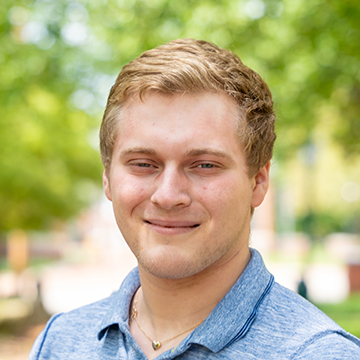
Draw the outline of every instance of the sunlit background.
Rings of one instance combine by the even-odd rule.
[[[360,2],[352,0],[315,0],[308,2],[296,0],[57,0],[0,0],[0,344],[0,359],[5,360],[26,360],[33,341],[51,314],[71,309],[107,296],[118,287],[126,274],[136,263],[115,225],[110,204],[103,196],[101,186],[102,169],[98,147],[98,131],[108,92],[122,66],[146,50],[176,38],[190,37],[207,40],[234,51],[244,63],[257,71],[268,83],[273,93],[278,118],[277,129],[278,138],[272,168],[272,184],[266,202],[255,212],[251,245],[261,250],[267,265],[280,283],[300,293],[319,306],[346,329],[360,337],[360,51]]]

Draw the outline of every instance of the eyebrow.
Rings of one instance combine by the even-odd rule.
[[[219,157],[228,158],[229,158],[229,154],[226,152],[221,150],[210,148],[199,148],[197,149],[192,149],[186,152],[186,156],[188,157],[192,157],[204,155],[211,155]],[[135,148],[130,148],[125,150],[121,152],[120,156],[123,157],[134,154],[141,154],[155,156],[157,155],[157,153],[154,149],[141,147],[133,147]]]
[[[210,155],[227,158],[229,157],[229,154],[226,152],[221,150],[209,148],[201,148],[197,149],[194,149],[190,150],[185,154],[190,157],[194,156],[209,155]]]
[[[132,148],[130,148],[125,150],[121,152],[120,156],[127,156],[133,154],[141,154],[154,156],[157,154],[156,151],[150,148],[136,147]]]

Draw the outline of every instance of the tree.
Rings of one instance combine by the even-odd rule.
[[[360,154],[359,98],[360,94],[359,78],[360,5],[354,0],[313,0],[311,4],[295,0],[182,0],[118,0],[76,1],[20,0],[16,2],[3,0],[0,5],[0,60],[1,66],[0,105],[1,177],[0,229],[7,230],[15,227],[40,228],[50,223],[53,218],[67,218],[76,214],[92,197],[87,195],[94,192],[92,184],[100,184],[101,167],[97,150],[92,146],[95,132],[99,124],[107,93],[121,67],[147,49],[180,37],[202,38],[232,50],[240,56],[244,63],[258,71],[269,84],[273,92],[279,119],[277,128],[278,138],[276,156],[280,161],[285,160],[298,148],[311,140],[312,132],[317,125],[321,114],[332,113],[328,121],[333,137],[348,154]]]
[[[76,214],[80,208],[93,199],[94,183],[100,183],[101,169],[98,153],[90,144],[92,133],[100,121],[82,110],[84,95],[78,92],[80,78],[70,72],[75,63],[72,59],[81,53],[80,49],[72,48],[61,41],[59,32],[47,30],[39,17],[39,8],[21,7],[2,1],[0,46],[1,50],[1,101],[0,112],[1,130],[0,134],[1,150],[0,165],[1,169],[0,184],[1,193],[0,212],[0,229],[4,231],[16,228],[37,229],[49,226],[54,218],[65,219]],[[50,25],[56,28],[56,23]]]

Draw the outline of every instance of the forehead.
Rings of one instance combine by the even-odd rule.
[[[241,146],[237,133],[239,119],[241,114],[235,101],[229,95],[214,93],[188,94],[165,95],[160,93],[151,92],[142,101],[137,97],[130,98],[124,105],[122,109],[114,148],[115,152],[121,148],[122,152],[129,148],[148,148],[171,152],[176,151],[180,148],[186,152],[194,153],[194,149],[211,149],[221,152],[228,151],[232,152],[238,151]]]
[[[119,116],[119,128],[121,129],[124,122],[141,123],[152,119],[158,123],[160,119],[167,119],[162,125],[167,126],[171,125],[176,126],[180,119],[184,123],[184,116],[189,117],[194,120],[199,120],[195,122],[188,122],[187,125],[191,127],[196,127],[201,121],[210,127],[216,123],[220,127],[226,128],[230,125],[236,130],[241,119],[244,119],[244,113],[233,98],[226,94],[211,92],[166,94],[152,90],[147,92],[141,99],[138,94],[133,95],[126,101],[122,105]]]

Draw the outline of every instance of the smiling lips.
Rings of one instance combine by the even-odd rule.
[[[154,230],[158,232],[166,234],[170,234],[181,233],[193,230],[194,229],[201,225],[200,224],[188,221],[173,221],[153,220],[144,220],[145,224],[153,230]]]

